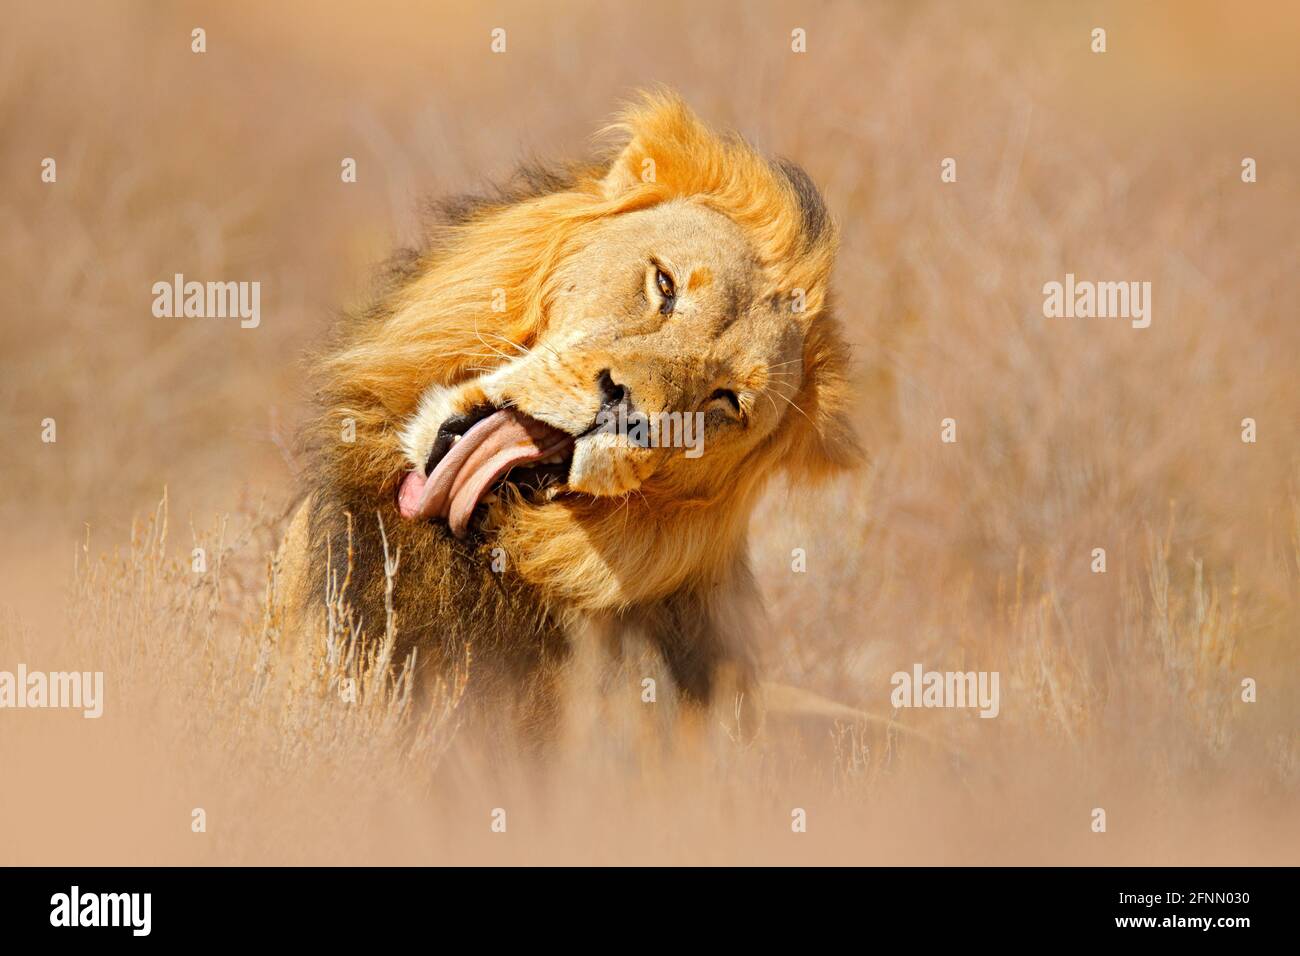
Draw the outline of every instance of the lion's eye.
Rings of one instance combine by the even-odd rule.
[[[660,268],[656,268],[656,284],[659,292],[663,299],[660,311],[666,314],[672,311],[676,296],[675,285],[671,277]]]
[[[729,389],[717,389],[710,397],[710,401],[715,401],[720,400],[728,402],[736,413],[739,413],[741,409],[739,399],[735,392]]]

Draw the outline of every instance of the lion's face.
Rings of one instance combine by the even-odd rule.
[[[412,522],[444,522],[461,538],[474,526],[491,532],[519,576],[573,607],[608,610],[659,597],[692,581],[743,578],[743,540],[750,510],[769,477],[782,471],[798,482],[831,474],[856,462],[846,344],[831,310],[829,289],[838,231],[809,176],[791,163],[769,160],[738,139],[710,131],[674,96],[647,96],[617,127],[626,137],[617,156],[562,177],[533,169],[521,190],[452,211],[427,250],[412,258],[400,281],[324,365],[330,413],[320,423],[321,446],[339,450],[332,436],[339,422],[354,423],[357,440],[323,461],[321,490],[353,510],[374,497]]]
[[[432,386],[402,434],[412,469],[431,476],[440,462],[431,458],[446,423],[463,435],[495,410],[510,409],[553,428],[528,437],[551,461],[521,461],[502,477],[531,492],[534,499],[576,494],[599,497],[627,495],[650,483],[685,496],[713,497],[725,489],[755,450],[791,414],[800,414],[792,402],[801,386],[803,338],[791,295],[767,295],[765,277],[743,231],[724,215],[686,200],[677,200],[598,222],[554,274],[555,295],[544,331],[524,351],[486,337],[484,350],[502,364],[453,387]]]

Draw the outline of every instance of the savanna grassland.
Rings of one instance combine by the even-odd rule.
[[[0,711],[0,863],[474,862],[1300,863],[1300,278],[1297,10],[1290,4],[840,3],[592,4],[186,4],[50,2],[9,10],[0,39],[0,424],[7,449],[0,484],[0,666],[105,671],[105,714]],[[353,627],[342,594],[294,670],[290,638],[268,606],[273,554],[303,466],[293,438],[309,407],[303,356],[321,347],[339,310],[365,302],[377,263],[417,232],[425,198],[482,187],[530,156],[576,156],[635,88],[672,85],[703,116],[803,165],[822,187],[844,233],[835,296],[858,361],[859,425],[871,465],[824,489],[773,487],[754,522],[750,546],[770,620],[754,638],[770,676],[875,714],[867,726],[777,720],[764,738],[675,751],[601,718],[541,767],[480,748],[462,728],[463,674],[452,674],[427,711],[381,665],[399,619]],[[918,662],[931,669],[999,671],[1000,714],[890,708],[890,676]],[[262,323],[154,317],[151,286],[174,275],[261,282]],[[1042,286],[1066,276],[1152,283],[1150,328],[1119,319],[1044,318]],[[508,809],[508,834],[489,832],[491,810]],[[808,810],[808,833],[789,832],[793,807]],[[489,32],[507,28],[507,53],[491,54]],[[340,182],[341,158],[357,159],[357,183]],[[340,679],[361,688],[356,704],[337,699]],[[193,27],[207,30],[207,53],[190,52]],[[939,181],[944,157],[956,158],[957,182]],[[57,159],[57,183],[41,182],[43,158]],[[207,811],[207,833],[190,832],[193,808]],[[790,52],[793,28],[806,30],[807,53]],[[1107,29],[1107,52],[1089,50],[1096,26]],[[1107,833],[1090,830],[1096,807],[1107,810]],[[1244,157],[1257,161],[1257,182],[1241,181]]]

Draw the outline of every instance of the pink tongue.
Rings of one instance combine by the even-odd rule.
[[[419,510],[420,503],[426,483],[426,477],[418,469],[407,473],[401,483],[398,494],[399,511],[404,518],[414,518]]]
[[[474,509],[495,481],[516,465],[544,458],[567,447],[573,439],[567,434],[509,408],[492,414],[474,425],[447,453],[427,479],[415,470],[403,479],[398,496],[399,509],[403,517],[411,519],[447,518],[452,532],[458,537],[463,537]]]

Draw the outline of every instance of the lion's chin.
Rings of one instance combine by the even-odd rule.
[[[565,491],[595,497],[617,497],[629,494],[641,487],[644,477],[640,472],[640,464],[630,457],[626,442],[611,434],[593,433],[580,438],[574,446]]]

